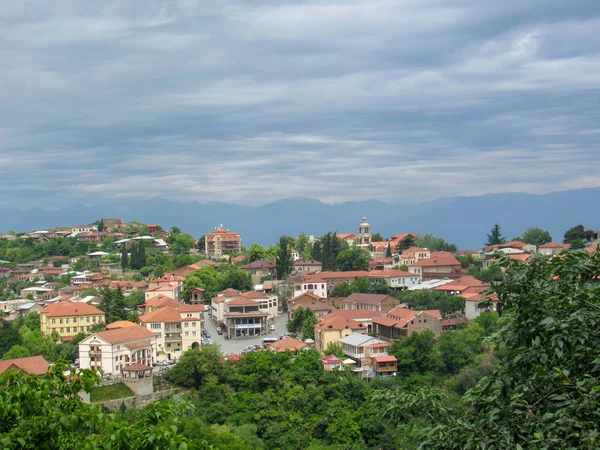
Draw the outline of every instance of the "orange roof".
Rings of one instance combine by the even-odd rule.
[[[117,344],[151,338],[157,336],[153,332],[140,325],[134,325],[134,326],[110,330],[94,333],[100,338],[107,341],[112,344]]]
[[[221,291],[216,295],[219,295],[227,297],[234,297],[240,295],[240,291],[230,288],[228,288],[226,289]]]
[[[366,329],[367,327],[363,324],[352,319],[347,317],[335,316],[331,316],[336,313],[331,313],[321,322],[317,323],[315,326],[315,331],[324,330],[342,330],[348,328],[354,330]]]
[[[370,304],[374,305],[379,304],[388,299],[394,299],[399,305],[400,301],[386,294],[371,294],[357,293],[353,293],[341,302],[343,303],[352,303],[357,302]]]
[[[336,234],[337,238],[344,240],[352,239],[356,239],[357,238],[357,234],[345,233]]]
[[[139,341],[125,344],[126,347],[131,350],[136,349],[147,347],[151,346],[151,342],[148,340],[142,340],[144,341]]]
[[[239,294],[239,296],[250,299],[262,299],[269,298],[269,295],[263,292],[255,291],[250,291],[243,293]]]
[[[298,351],[308,346],[304,342],[299,340],[292,337],[287,337],[276,342],[269,344],[269,348],[273,348],[279,352],[284,352],[289,350],[294,351]]]
[[[408,253],[427,252],[430,251],[426,249],[414,246],[412,247],[410,247],[402,252],[405,254]]]
[[[100,315],[104,316],[104,312],[93,306],[85,303],[64,301],[65,302],[58,302],[47,306],[40,311],[40,314],[45,314],[49,317],[83,316],[90,315]]]
[[[324,280],[340,278],[342,279],[346,278],[359,277],[368,277],[369,271],[347,271],[345,272],[322,272],[318,275]]]
[[[33,356],[31,357],[20,358],[0,361],[0,373],[3,373],[9,370],[21,370],[25,373],[30,374],[42,375],[46,373],[50,365],[42,356]]]
[[[140,363],[135,363],[130,365],[126,366],[121,369],[123,371],[141,371],[152,370],[152,367],[144,365]]]
[[[106,325],[106,329],[109,330],[134,326],[138,326],[134,323],[129,321],[123,320],[121,321],[117,321]]]
[[[592,254],[596,253],[598,250],[598,248],[593,246],[587,246],[589,247],[585,247],[584,249],[587,253]]]
[[[179,311],[182,312],[204,312],[205,310],[205,305],[201,304],[196,305],[180,303],[178,307]]]
[[[450,266],[461,266],[461,263],[449,252],[431,252],[430,258],[420,260],[412,265],[412,267],[427,267]]]
[[[259,304],[255,301],[251,299],[242,297],[238,297],[228,302],[228,305],[240,306],[253,305]]]
[[[401,241],[409,237],[417,238],[418,236],[417,234],[413,233],[399,233],[401,234],[396,234],[391,237],[391,240],[394,241]]]
[[[146,292],[150,292],[167,291],[171,291],[177,288],[177,285],[173,283],[170,283],[166,284],[162,284],[156,287],[149,289],[146,290]]]
[[[403,271],[399,270],[373,270],[369,272],[369,277],[415,277],[419,275],[417,274]]]
[[[170,306],[177,307],[182,303],[165,295],[160,294],[145,301],[146,305],[154,308],[158,308],[166,306]]]
[[[373,358],[377,363],[392,362],[396,362],[397,360],[395,356],[389,355],[387,356],[376,356]]]
[[[354,309],[352,310],[338,310],[331,313],[325,316],[324,315],[324,319],[328,319],[336,317],[340,317],[345,318],[356,320],[363,319],[371,319],[375,317],[379,317],[385,313],[381,311],[372,311],[364,309]]]
[[[145,323],[149,323],[168,322],[168,323],[181,322],[181,318],[178,311],[174,308],[170,306],[166,306],[159,309],[155,310],[148,314],[140,316],[138,319],[141,322]]]
[[[538,248],[557,248],[570,249],[572,245],[568,244],[561,244],[553,242],[551,242],[539,246]]]
[[[424,310],[423,313],[441,320],[442,318],[442,316],[440,310]]]

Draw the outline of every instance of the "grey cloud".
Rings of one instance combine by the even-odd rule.
[[[0,206],[63,206],[71,203],[158,197],[180,200],[241,202],[255,204],[292,196],[310,196],[329,202],[375,198],[392,202],[407,197],[425,200],[442,196],[524,191],[539,193],[560,189],[600,186],[600,178],[593,164],[599,141],[600,61],[600,7],[597,2],[545,0],[536,2],[463,0],[441,1],[362,0],[323,2],[317,0],[244,2],[232,1],[92,2],[36,0],[13,3],[0,11],[0,55],[6,66],[0,73],[0,170]]]

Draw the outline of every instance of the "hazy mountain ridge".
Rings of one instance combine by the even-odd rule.
[[[179,203],[162,199],[105,203],[93,206],[75,205],[55,211],[48,211],[37,208],[29,210],[0,209],[0,231],[28,231],[60,225],[71,226],[92,222],[102,217],[121,217],[125,222],[134,220],[146,223],[158,223],[165,227],[178,226],[195,237],[205,234],[221,224],[226,228],[241,233],[244,245],[256,242],[265,245],[276,242],[280,234],[297,235],[302,232],[319,236],[329,231],[344,233],[356,233],[362,217],[366,215],[374,231],[386,236],[402,232],[432,233],[465,248],[481,248],[492,225],[498,221],[506,238],[513,238],[532,226],[539,226],[550,231],[555,241],[560,241],[567,229],[579,223],[600,230],[600,209],[595,207],[600,197],[600,189],[582,189],[539,195],[520,193],[492,194],[474,197],[451,197],[418,204],[392,204],[374,200],[328,204],[313,199],[303,198],[284,199],[254,207],[221,203]]]

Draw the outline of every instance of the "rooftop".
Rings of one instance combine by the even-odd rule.
[[[93,306],[85,303],[62,301],[47,306],[40,311],[41,314],[45,314],[49,317],[83,316],[88,315],[100,315],[104,316],[104,312]]]

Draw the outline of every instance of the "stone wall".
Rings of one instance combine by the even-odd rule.
[[[131,409],[141,409],[151,403],[168,397],[180,391],[180,389],[171,389],[169,390],[156,392],[149,394],[141,395],[133,397],[128,397],[120,399],[111,400],[101,403],[101,407],[105,408],[111,411],[117,411],[123,402],[126,408]]]

